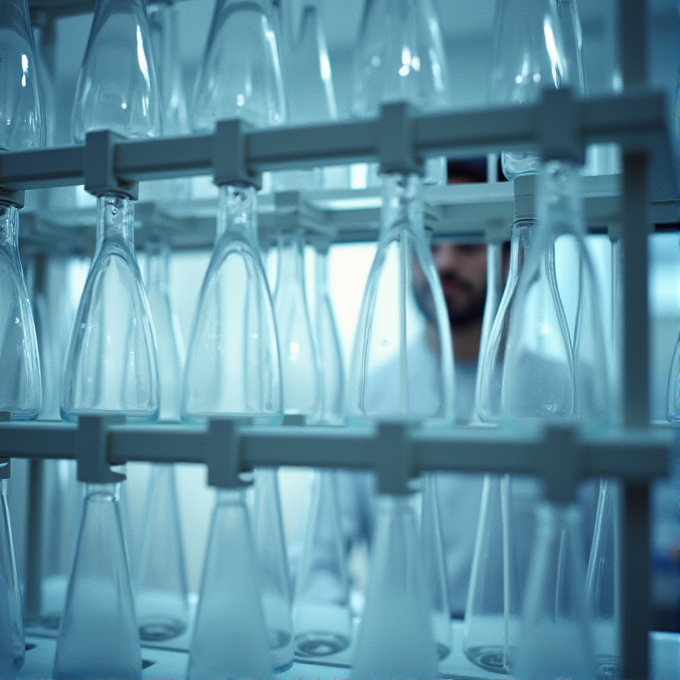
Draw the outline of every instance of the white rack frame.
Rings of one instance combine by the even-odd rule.
[[[581,157],[586,144],[614,142],[623,148],[622,209],[622,240],[624,245],[622,398],[623,423],[607,432],[582,430],[575,427],[523,427],[517,431],[476,429],[413,429],[403,424],[387,423],[357,428],[256,427],[225,420],[210,421],[208,426],[135,426],[115,424],[104,418],[83,418],[77,426],[60,423],[5,423],[0,426],[0,455],[21,458],[78,458],[79,479],[102,479],[111,474],[110,465],[135,460],[202,463],[207,465],[210,484],[221,486],[233,484],[242,470],[261,465],[291,465],[376,468],[383,490],[400,491],[407,476],[426,469],[529,473],[543,477],[549,495],[557,501],[571,498],[576,480],[601,473],[623,481],[622,589],[624,678],[640,678],[648,676],[649,580],[649,482],[669,472],[673,432],[649,427],[648,364],[638,358],[648,356],[647,260],[648,180],[653,178],[651,198],[668,203],[675,200],[674,169],[664,96],[645,90],[646,4],[643,0],[619,1],[622,75],[626,90],[621,95],[584,101],[575,100],[565,91],[547,92],[542,101],[530,106],[418,115],[402,105],[386,106],[380,119],[293,128],[246,130],[236,121],[223,122],[215,134],[140,141],[119,141],[106,132],[89,136],[86,145],[0,154],[0,193],[21,202],[20,190],[41,187],[75,185],[120,187],[140,180],[213,173],[219,182],[248,181],[264,170],[380,160],[386,169],[417,169],[423,158],[444,155],[451,157],[519,149],[536,149],[546,157]]]

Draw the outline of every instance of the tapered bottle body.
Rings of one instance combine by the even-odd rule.
[[[62,418],[73,421],[78,415],[119,413],[133,421],[148,422],[156,420],[160,408],[158,374],[154,335],[146,293],[134,254],[133,237],[134,215],[131,201],[126,197],[110,194],[98,198],[97,233],[97,248],[78,309],[67,357],[61,404]]]
[[[40,79],[37,68],[34,44],[27,0],[0,0],[0,150],[20,150],[44,146],[46,133],[40,85]]]
[[[54,678],[141,678],[142,667],[139,637],[121,522],[117,491],[114,485],[92,485],[87,487],[76,554],[66,599],[66,603],[58,638],[54,670]]]
[[[557,677],[568,677],[580,680],[593,680],[595,676],[590,624],[583,585],[585,580],[585,560],[581,549],[580,514],[577,506],[541,503],[536,510],[537,528],[532,560],[530,566],[521,634],[522,640],[517,656],[516,677],[534,680],[545,680]]]
[[[303,415],[308,422],[318,422],[322,414],[322,392],[321,375],[317,345],[311,323],[306,294],[303,247],[304,237],[302,230],[281,231],[278,238],[278,259],[277,282],[274,294],[274,307],[281,353],[281,363],[283,387],[283,407],[285,413]]]
[[[88,130],[108,129],[125,137],[140,138],[158,135],[162,129],[158,90],[147,15],[142,0],[97,0],[87,45],[79,73],[71,121],[73,138],[76,143],[83,143]]]
[[[38,346],[32,310],[25,282],[18,249],[18,210],[16,206],[0,201],[0,287],[4,291],[0,303],[0,411],[8,412],[13,420],[29,420],[38,417],[42,404],[42,388]]]
[[[354,419],[382,416],[426,419],[430,421],[450,422],[453,417],[453,360],[451,334],[443,294],[424,232],[419,178],[413,176],[395,175],[386,177],[381,232],[375,258],[371,268],[359,315],[348,379],[347,418]],[[411,313],[414,295],[419,297],[419,305],[425,312],[427,324],[425,343],[426,351],[433,353],[439,365],[434,385],[420,386],[414,347],[421,338],[422,326],[415,315]]]
[[[196,131],[211,131],[218,120],[239,117],[255,127],[265,127],[282,124],[286,117],[286,108],[278,46],[268,3],[263,0],[248,2],[241,0],[218,0],[215,6],[205,51],[196,81],[191,118],[192,127]]]
[[[25,653],[23,615],[9,513],[5,490],[5,484],[4,479],[0,479],[0,636],[0,676],[13,678],[15,671],[19,670],[24,663]]]
[[[270,421],[280,419],[282,399],[281,376],[277,333],[272,301],[256,239],[255,191],[253,187],[224,186],[220,191],[220,211],[218,215],[218,236],[203,284],[188,346],[182,391],[182,416],[189,419],[204,418],[214,415],[244,415]]]
[[[271,663],[260,581],[260,573],[247,510],[242,490],[219,490],[213,513],[189,658],[188,678],[195,680],[221,678],[265,680],[271,676]]]
[[[357,638],[351,678],[361,680],[378,678],[409,679],[421,679],[436,678],[438,673],[437,662],[429,604],[430,600],[424,573],[423,558],[418,549],[418,532],[415,514],[407,496],[381,496],[378,500],[378,513],[375,540],[366,589],[366,603]]]

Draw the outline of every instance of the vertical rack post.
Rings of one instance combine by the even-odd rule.
[[[646,210],[648,158],[645,154],[624,153],[623,168],[622,234],[623,240],[623,286],[622,391],[623,423],[624,427],[647,426],[649,418],[648,235]],[[623,509],[620,594],[623,627],[621,639],[623,658],[623,678],[648,678],[649,670],[650,579],[649,550],[650,515],[648,486],[624,484]],[[633,89],[645,85],[647,66],[647,4],[645,0],[618,0],[619,29],[618,42],[619,61],[624,89]]]

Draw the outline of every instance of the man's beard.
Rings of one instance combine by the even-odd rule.
[[[442,280],[458,284],[468,293],[464,299],[455,302],[444,297],[450,328],[454,330],[462,329],[473,324],[481,322],[483,318],[486,298],[486,288],[476,291],[472,285],[456,276],[444,275]],[[425,281],[423,286],[414,286],[413,290],[416,304],[425,317],[428,323],[436,323],[436,317],[434,309],[434,303],[429,286]]]

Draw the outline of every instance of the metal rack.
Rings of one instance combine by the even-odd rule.
[[[94,191],[149,179],[212,174],[218,182],[249,181],[260,171],[379,160],[385,168],[417,169],[424,158],[443,155],[454,157],[516,149],[535,149],[547,157],[579,157],[586,144],[616,142],[623,148],[624,168],[622,178],[593,178],[592,211],[621,217],[625,261],[622,387],[623,423],[607,431],[555,426],[516,429],[420,429],[396,423],[336,428],[276,426],[262,427],[225,420],[210,421],[207,425],[133,426],[98,417],[82,418],[78,425],[45,422],[0,424],[0,455],[10,458],[77,458],[80,480],[117,479],[109,466],[129,461],[192,462],[206,464],[211,485],[233,485],[239,473],[255,466],[286,465],[370,468],[377,470],[382,491],[400,490],[408,475],[427,470],[444,470],[531,473],[544,478],[548,495],[557,502],[571,499],[577,480],[600,473],[621,479],[623,487],[622,583],[624,678],[648,676],[649,484],[654,477],[668,474],[673,431],[648,426],[648,366],[637,359],[648,355],[647,236],[649,221],[671,222],[675,203],[674,167],[663,96],[634,86],[621,95],[579,102],[566,91],[547,92],[541,102],[531,106],[421,115],[401,104],[387,105],[377,119],[265,130],[250,130],[237,120],[220,123],[215,134],[140,141],[123,141],[106,132],[90,133],[85,145],[0,154],[0,194],[20,202],[22,189],[82,184]],[[340,226],[338,239],[359,239],[358,224],[376,214],[375,194],[324,194],[310,192],[286,204],[329,232]],[[497,212],[498,221],[504,220],[513,202],[509,185],[473,189],[433,189],[429,196],[436,232],[449,234],[457,206],[467,201],[471,207],[496,195],[496,205],[478,209]],[[623,68],[625,85],[644,86],[644,3],[620,2]],[[37,242],[49,245],[67,234],[65,226],[37,214],[28,232]],[[196,218],[195,235],[174,231],[177,246],[207,245],[206,218]],[[167,216],[181,216],[187,206],[171,206]],[[336,209],[344,200],[347,210]]]

